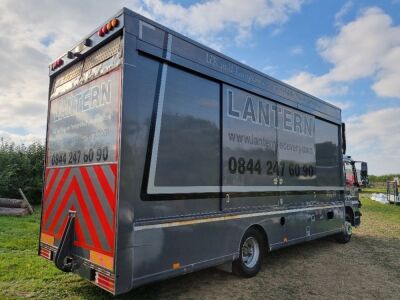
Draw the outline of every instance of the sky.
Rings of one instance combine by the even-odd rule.
[[[248,1],[238,0],[125,0],[102,1],[94,0],[26,0],[22,1],[0,0],[0,137],[20,143],[30,143],[37,140],[44,141],[45,136],[48,86],[48,65],[124,6],[144,15],[254,68],[340,107],[347,132],[348,152],[354,159],[368,161],[370,175],[400,173],[400,0],[373,1],[369,0],[252,0]]]

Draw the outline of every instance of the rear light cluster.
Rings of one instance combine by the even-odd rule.
[[[115,28],[118,27],[119,23],[118,19],[114,19],[116,18],[113,19],[102,27],[102,28],[99,29],[98,34],[101,37],[105,36],[107,34]]]
[[[49,260],[52,260],[52,251],[45,248],[42,248],[41,246],[40,251],[40,256],[41,256]]]
[[[95,284],[104,289],[110,292],[114,293],[115,289],[115,279],[111,276],[106,275],[103,273],[96,271],[95,274]]]
[[[53,71],[57,69],[64,64],[64,61],[60,58],[56,60],[51,66],[51,70]]]

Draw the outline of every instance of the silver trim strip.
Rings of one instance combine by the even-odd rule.
[[[171,56],[172,44],[172,35],[170,34],[168,34],[167,39],[167,48],[166,59],[170,60]]]
[[[158,153],[160,134],[163,108],[165,92],[166,80],[168,65],[164,63],[162,67],[160,90],[159,94],[158,105],[156,115],[156,120],[154,136],[153,141],[152,152],[150,165],[149,176],[147,191],[149,194],[153,193],[153,194],[158,192],[158,190],[155,186],[155,176],[157,159]]]
[[[163,63],[162,70],[160,88],[159,94],[158,103],[156,114],[156,120],[154,136],[153,141],[152,152],[150,166],[148,183],[147,190],[147,194],[166,193],[173,193],[172,191],[168,192],[164,192],[160,191],[160,187],[155,187],[155,177],[158,152],[160,136],[163,108],[165,93],[166,81],[168,66],[166,63]],[[171,54],[172,42],[172,38],[171,34],[168,34],[166,59],[170,59]]]
[[[298,191],[340,191],[344,190],[344,187],[334,186],[222,186],[222,192],[226,193],[233,192],[275,192]],[[148,194],[155,193],[168,194],[191,193],[205,193],[220,192],[220,186],[176,186],[166,187],[154,186],[155,166],[156,160],[153,166],[152,164],[150,168]],[[157,149],[153,149],[153,153],[151,162],[153,164],[153,159],[153,155],[157,155],[158,151],[158,147]],[[158,145],[158,139],[157,142]]]
[[[175,186],[169,187],[161,187],[159,186],[155,187],[153,186],[154,193],[167,194],[188,193],[186,194],[193,193],[199,193],[216,192],[216,193],[220,192],[220,187],[218,186],[196,186],[176,187]]]
[[[283,210],[275,211],[268,211],[264,212],[243,214],[235,215],[230,215],[226,216],[205,218],[188,220],[171,222],[155,224],[148,225],[134,226],[134,231],[138,231],[150,229],[158,229],[162,228],[173,227],[206,223],[212,222],[223,221],[253,217],[267,216],[272,215],[310,211],[321,209],[337,208],[341,207],[344,208],[344,204],[339,205],[335,205],[312,207],[308,207],[304,208]]]
[[[336,186],[222,186],[222,191],[225,192],[253,192],[274,191],[278,192],[281,191],[337,191],[344,190],[344,187]]]
[[[143,39],[143,27],[146,27],[151,29],[153,30],[157,29],[154,26],[141,20],[139,20],[139,38],[142,39]]]

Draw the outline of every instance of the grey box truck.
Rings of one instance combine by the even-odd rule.
[[[229,264],[234,273],[247,277],[254,276],[260,269],[264,253],[331,234],[344,243],[350,241],[352,225],[359,225],[358,201],[347,201],[343,162],[344,134],[340,109],[225,56],[125,8],[50,65],[49,104],[46,145],[45,180],[38,254],[52,261],[63,271],[76,273],[115,295],[125,293],[141,285],[216,265]]]

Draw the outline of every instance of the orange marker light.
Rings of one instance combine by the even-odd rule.
[[[111,24],[113,28],[118,27],[119,23],[118,19],[113,19],[111,22]]]
[[[180,264],[179,262],[175,262],[177,263],[173,263],[172,266],[173,269],[179,269],[181,265]]]
[[[111,31],[116,27],[118,27],[119,23],[118,19],[114,19],[112,20],[106,24],[101,28],[99,29],[98,34],[101,37],[105,36],[105,35]]]

